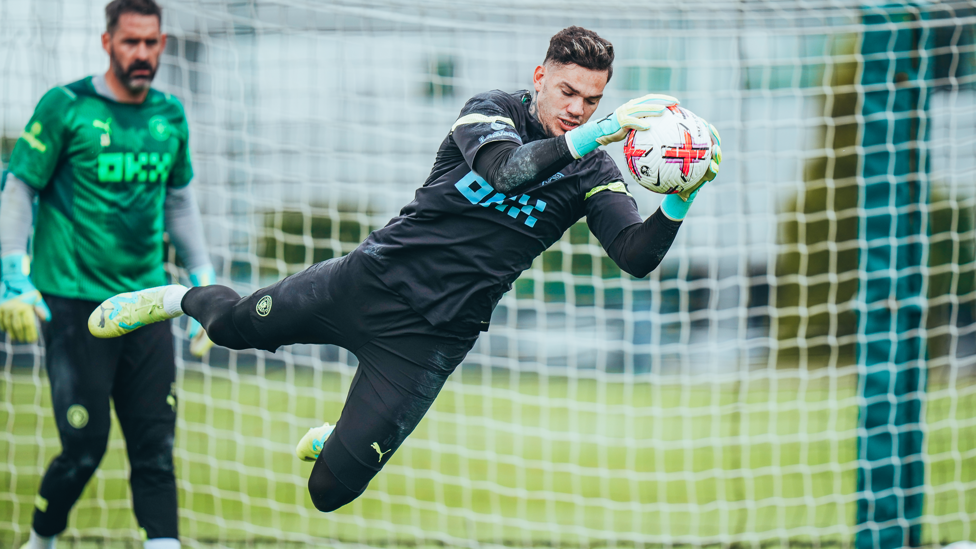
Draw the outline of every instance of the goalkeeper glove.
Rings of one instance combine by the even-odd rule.
[[[669,218],[676,221],[683,220],[696,196],[703,185],[717,176],[722,161],[721,140],[717,129],[705,120],[709,128],[712,140],[711,159],[707,172],[697,184],[678,194],[666,196],[661,205],[662,212]]]
[[[201,357],[207,353],[214,345],[198,321],[190,317],[187,334],[190,341],[190,351],[193,356]],[[192,286],[207,286],[215,283],[216,275],[214,269],[211,264],[206,266],[195,269],[189,273],[189,278]]]
[[[630,101],[619,107],[610,115],[598,121],[591,121],[566,133],[567,143],[573,156],[578,159],[594,150],[599,146],[624,140],[630,130],[646,130],[650,128],[650,124],[640,119],[649,117],[660,116],[667,108],[679,105],[678,99],[667,95],[655,94],[650,94]]]
[[[13,341],[32,343],[38,340],[37,326],[34,317],[38,317],[45,321],[50,321],[51,313],[40,293],[30,281],[30,258],[24,253],[14,253],[3,257],[0,261],[0,318],[0,330],[9,333]]]

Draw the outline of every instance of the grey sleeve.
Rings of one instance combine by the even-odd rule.
[[[33,226],[33,203],[38,191],[8,172],[0,201],[0,254],[5,255],[13,253],[26,253],[28,240]]]
[[[177,254],[188,272],[211,264],[203,235],[203,224],[192,187],[188,185],[180,188],[167,188],[164,210],[164,219],[165,227],[176,249]]]

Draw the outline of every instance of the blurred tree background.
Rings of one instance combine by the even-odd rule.
[[[779,346],[779,363],[792,364],[812,359],[826,363],[835,352],[840,364],[854,364],[856,316],[851,303],[858,289],[857,272],[858,190],[857,181],[858,159],[856,148],[858,129],[856,118],[858,100],[855,82],[859,69],[854,55],[857,42],[855,35],[838,35],[831,38],[830,53],[835,63],[828,64],[823,79],[830,84],[830,92],[823,97],[826,124],[821,130],[821,154],[807,160],[804,170],[804,188],[787,207],[779,228],[781,249],[776,266],[777,285],[774,293],[776,316],[772,321],[773,333],[781,342],[792,342]]]
[[[808,159],[804,168],[804,188],[787,206],[779,224],[780,251],[776,266],[774,335],[781,343],[778,353],[781,364],[812,366],[829,363],[832,356],[842,365],[855,364],[857,317],[853,304],[858,290],[858,184],[859,94],[856,84],[861,68],[856,54],[859,36],[835,35],[829,50],[834,63],[828,64],[823,79],[831,88],[823,97],[825,123],[814,143],[823,143],[816,155]],[[968,186],[941,180],[936,176],[919,178],[928,182],[929,203],[918,206],[927,214],[928,251],[928,359],[935,359],[950,353],[950,326],[971,323],[976,309],[976,235],[976,206],[973,193],[976,181],[970,181],[967,192],[959,193]],[[927,52],[913,51],[913,61],[931,63],[931,78],[924,83],[930,94],[973,87],[976,58],[969,50],[974,42],[973,26],[948,25],[932,29]],[[936,12],[932,19],[971,15],[974,9]],[[931,147],[931,130],[924,140],[915,141],[911,147]],[[895,86],[908,85],[901,74],[894,75]],[[928,173],[931,167],[922,165],[920,169]]]

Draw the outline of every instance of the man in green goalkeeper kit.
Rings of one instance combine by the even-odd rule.
[[[0,203],[0,326],[14,341],[33,342],[38,339],[36,316],[41,318],[54,413],[63,449],[46,470],[37,498],[28,548],[54,548],[56,536],[66,528],[68,514],[103,457],[109,434],[111,397],[123,432],[130,464],[134,512],[150,549],[178,548],[177,497],[172,456],[176,414],[174,345],[169,322],[114,340],[95,339],[86,328],[87,315],[99,302],[118,293],[167,283],[163,265],[163,230],[167,230],[195,285],[211,284],[215,277],[202,238],[202,223],[189,183],[192,177],[187,126],[181,104],[173,97],[149,88],[167,39],[161,32],[161,10],[153,0],[113,0],[106,8],[107,29],[101,41],[111,60],[108,72],[50,90],[43,96],[12,153]],[[200,355],[209,348],[206,334],[194,323],[191,349]],[[27,247],[32,225],[34,229],[32,265]],[[33,199],[40,198],[35,221]]]

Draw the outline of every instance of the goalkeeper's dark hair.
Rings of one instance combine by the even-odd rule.
[[[607,82],[612,76],[612,65],[614,58],[614,49],[611,43],[594,32],[578,26],[571,26],[556,33],[551,39],[544,63],[553,62],[564,65],[573,64],[592,70],[607,71]]]
[[[128,13],[133,13],[156,16],[159,22],[161,29],[162,19],[162,8],[153,0],[113,0],[105,6],[106,26],[106,30],[110,35],[116,30],[121,15]]]

